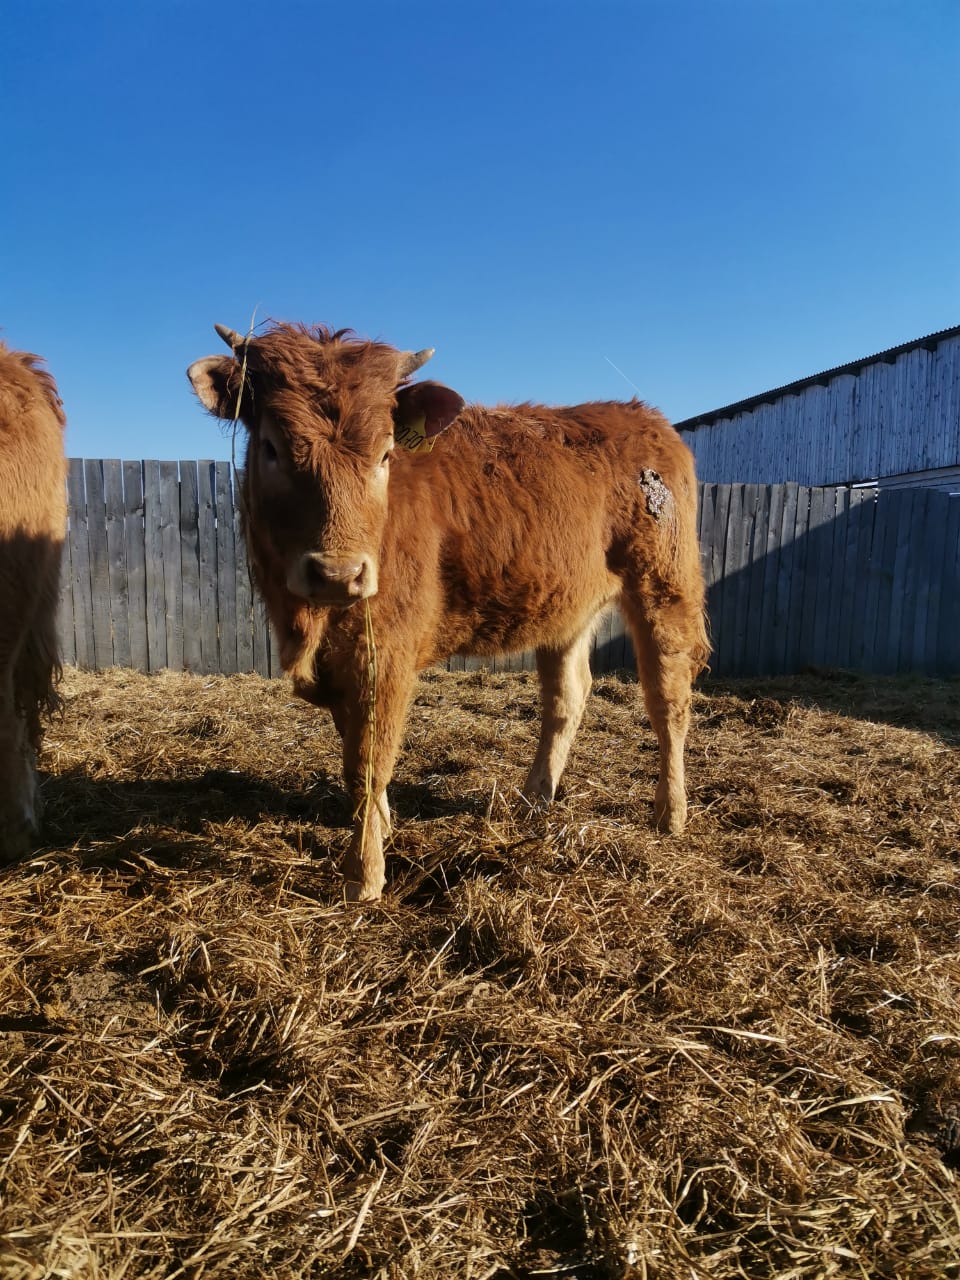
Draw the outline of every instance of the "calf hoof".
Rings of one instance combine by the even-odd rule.
[[[523,787],[521,805],[524,812],[537,813],[544,811],[551,805],[555,797],[555,789],[548,779],[538,778],[531,776]]]
[[[365,902],[380,901],[382,894],[382,885],[378,887],[355,881],[345,881],[345,898],[347,902]]]
[[[545,774],[535,768],[530,771],[529,776],[524,784],[524,799],[531,810],[545,809],[548,805],[553,803],[553,798],[557,793],[557,789]]]
[[[38,825],[32,820],[22,818],[5,821],[0,820],[0,864],[13,862],[31,853],[40,844]]]
[[[687,806],[685,798],[672,802],[658,797],[654,801],[654,813],[656,826],[659,831],[669,834],[680,834],[684,829],[687,818]]]

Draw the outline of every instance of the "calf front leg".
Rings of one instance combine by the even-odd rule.
[[[373,717],[368,690],[363,692],[353,706],[337,720],[343,739],[345,781],[353,812],[353,832],[344,862],[345,894],[348,901],[374,901],[380,898],[385,882],[384,840],[390,833],[390,815],[386,792],[397,756],[415,675],[382,669],[377,672]]]
[[[342,743],[345,744],[349,718],[349,712],[345,703],[341,701],[330,707],[331,714]],[[392,820],[386,787],[380,793],[377,799],[377,807],[380,817],[383,837],[388,837],[392,830]]]

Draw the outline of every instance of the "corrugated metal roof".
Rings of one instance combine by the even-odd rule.
[[[746,412],[763,403],[771,403],[785,395],[798,393],[807,387],[819,384],[827,385],[834,377],[846,374],[857,374],[866,366],[879,362],[893,363],[898,356],[918,348],[934,351],[941,341],[960,335],[960,325],[933,333],[876,353],[752,396],[740,401],[695,416],[674,424],[678,430],[689,430]]]

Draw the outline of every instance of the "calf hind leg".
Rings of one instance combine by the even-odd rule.
[[[654,798],[655,821],[660,831],[679,833],[686,823],[687,811],[684,766],[684,748],[689,725],[692,683],[703,666],[704,655],[702,611],[678,601],[659,606],[625,599],[621,605],[629,623],[634,643],[646,709],[659,743],[660,770]]]
[[[524,787],[524,796],[533,806],[547,805],[553,800],[573,741],[581,720],[591,685],[589,657],[592,628],[588,629],[568,646],[562,649],[542,648],[536,651],[537,667],[541,685],[542,714],[540,738],[535,758]]]

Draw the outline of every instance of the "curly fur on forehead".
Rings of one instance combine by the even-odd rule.
[[[326,327],[278,323],[249,341],[246,347],[246,366],[257,412],[270,411],[288,432],[308,437],[320,434],[362,450],[373,444],[375,410],[388,408],[397,382],[398,350],[386,344],[356,338],[350,330],[334,331]],[[237,351],[237,373],[245,357],[242,347]],[[345,440],[341,428],[349,421],[351,440]],[[371,427],[371,441],[364,439],[368,423]]]
[[[395,386],[399,351],[387,344],[355,338],[350,330],[333,331],[324,326],[278,324],[249,342],[247,349],[247,366],[267,395],[274,390],[292,389],[308,396],[312,393],[333,394],[354,393],[368,383],[373,384],[380,393]]]

